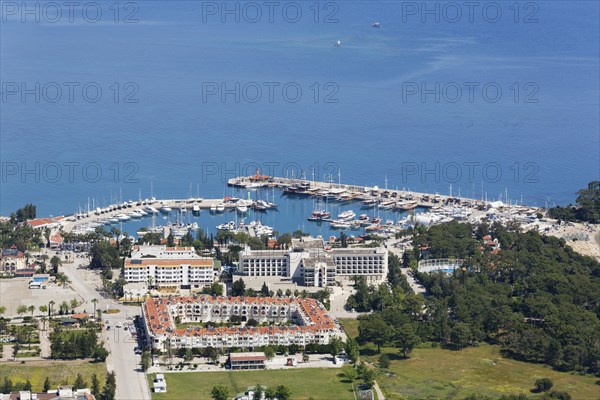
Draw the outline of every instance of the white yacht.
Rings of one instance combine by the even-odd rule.
[[[356,215],[352,210],[348,210],[338,214],[338,219],[341,220],[349,220],[353,219]]]

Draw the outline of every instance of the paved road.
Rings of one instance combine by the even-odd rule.
[[[104,325],[102,335],[105,346],[110,352],[107,362],[107,369],[116,373],[117,390],[116,395],[117,400],[150,400],[150,395],[144,373],[139,370],[140,357],[134,353],[134,348],[137,344],[126,330],[114,328],[117,322],[124,324],[125,322],[132,323],[127,317],[132,318],[140,313],[140,307],[125,306],[111,299],[102,297],[91,281],[96,280],[92,272],[78,267],[86,261],[77,258],[74,264],[65,264],[61,269],[72,281],[71,286],[80,296],[83,302],[78,311],[85,310],[92,314],[94,306],[91,300],[95,298],[99,301],[96,304],[97,309],[105,310],[109,308],[121,310],[118,314],[103,314]],[[111,331],[106,331],[106,325],[105,321],[109,321]]]
[[[416,294],[424,294],[426,291],[424,287],[419,283],[415,279],[412,274],[412,271],[408,268],[401,268],[402,273],[405,275],[410,286]],[[393,239],[385,242],[388,251],[396,255],[402,259],[403,254],[403,250],[394,246],[401,241]]]
[[[130,334],[130,330],[125,330],[123,326],[128,323],[133,323],[132,320],[128,320],[127,317],[132,317],[136,314],[135,310],[114,314],[105,314],[103,318],[110,326],[110,330],[106,331],[106,322],[103,331],[103,338],[107,348],[111,353],[107,361],[107,369],[116,371],[117,385],[116,398],[119,400],[150,400],[150,394],[146,379],[146,375],[140,370],[140,356],[134,353],[134,349],[137,345],[137,341]],[[120,328],[116,328],[117,323],[124,325]]]

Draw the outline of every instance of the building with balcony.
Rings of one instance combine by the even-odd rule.
[[[125,260],[124,269],[124,278],[129,283],[147,283],[159,288],[163,287],[187,289],[200,289],[211,284],[214,279],[214,259],[212,258],[198,256],[193,248],[157,246],[134,246],[131,257]]]
[[[252,250],[246,247],[239,255],[240,275],[254,277],[260,276],[269,277],[274,276],[291,279],[299,285],[314,287],[324,287],[334,285],[336,281],[347,280],[356,275],[366,277],[367,281],[375,283],[384,281],[387,277],[388,265],[388,255],[386,249],[382,247],[374,248],[365,247],[339,248],[325,248],[322,238],[306,237],[292,240],[292,244],[288,250]]]
[[[214,347],[218,349],[237,347],[250,348],[267,345],[288,345],[295,344],[302,347],[310,343],[327,344],[334,336],[341,336],[338,328],[321,303],[314,299],[256,297],[216,297],[205,295],[196,296],[148,298],[143,305],[143,319],[148,342],[152,347],[162,351],[168,346],[175,348],[189,348]],[[192,322],[228,322],[234,318],[242,324],[238,326],[212,327],[192,326],[182,329],[178,328],[176,320],[181,324]],[[251,319],[272,324],[265,326],[246,326],[245,323]]]

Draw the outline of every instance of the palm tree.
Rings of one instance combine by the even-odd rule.
[[[24,305],[20,305],[17,309],[17,314],[20,316],[28,312],[28,307]]]
[[[36,307],[34,305],[30,305],[28,308],[28,309],[31,313],[32,318],[33,316],[33,312],[35,311]]]
[[[54,299],[53,301],[52,299],[49,303],[49,318],[53,317],[52,316],[52,308],[55,303]]]
[[[94,298],[90,301],[93,303],[94,309],[92,316],[93,315],[95,318],[96,314],[96,308],[98,300],[95,298]]]

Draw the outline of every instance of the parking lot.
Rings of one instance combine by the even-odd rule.
[[[14,278],[10,279],[0,279],[0,305],[7,307],[4,315],[8,317],[18,317],[17,308],[21,305],[29,306],[33,305],[37,308],[33,315],[41,314],[37,307],[43,305],[48,306],[49,300],[54,300],[55,304],[53,309],[58,311],[58,305],[64,301],[70,302],[73,299],[81,300],[80,296],[68,286],[64,287],[49,283],[45,289],[29,289],[28,284],[31,278]]]

